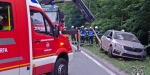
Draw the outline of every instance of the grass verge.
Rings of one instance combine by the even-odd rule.
[[[96,45],[95,43],[93,46],[84,46],[82,47],[90,51],[96,55],[102,58],[103,58],[108,61],[112,63],[114,66],[119,68],[119,69],[124,71],[130,75],[132,75],[132,73],[134,69],[130,67],[133,66],[143,66],[146,68],[142,69],[144,73],[144,75],[150,75],[150,58],[148,55],[146,59],[147,60],[142,61],[136,60],[130,60],[132,59],[128,60],[130,59],[126,60],[128,59],[124,60],[118,60],[118,58],[109,58],[105,52],[103,51],[99,51],[99,49]]]

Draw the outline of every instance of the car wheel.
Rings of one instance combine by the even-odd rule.
[[[62,58],[59,58],[55,64],[55,65],[51,74],[52,75],[68,75],[68,64],[66,60]]]
[[[146,60],[146,57],[144,57],[139,60],[142,61]]]
[[[112,53],[112,49],[113,49],[111,45],[108,50],[108,55],[109,57],[113,57]]]
[[[102,44],[99,44],[99,50],[102,51],[103,51]]]

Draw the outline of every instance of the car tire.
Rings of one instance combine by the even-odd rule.
[[[102,44],[99,44],[99,50],[102,51],[103,51]]]
[[[66,60],[62,58],[59,58],[56,62],[54,67],[53,70],[50,75],[68,75],[68,64]]]
[[[146,60],[146,57],[144,57],[139,60],[142,61]]]
[[[111,45],[108,50],[108,55],[109,57],[113,57],[112,53],[112,49],[113,49]]]

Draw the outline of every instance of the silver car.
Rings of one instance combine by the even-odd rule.
[[[147,53],[146,52],[143,45],[142,45],[134,34],[127,32],[120,31],[114,30],[108,30],[108,31],[104,33],[104,34],[101,38],[102,44],[100,46],[100,50],[104,50],[108,52],[108,56],[110,57],[114,56],[118,56],[130,58],[138,59],[142,60],[145,59]]]

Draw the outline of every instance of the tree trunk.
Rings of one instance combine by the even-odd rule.
[[[124,22],[124,16],[125,14],[123,10],[122,15],[121,24],[121,28],[123,26]]]
[[[89,0],[88,7],[90,11],[90,6],[91,0]]]

